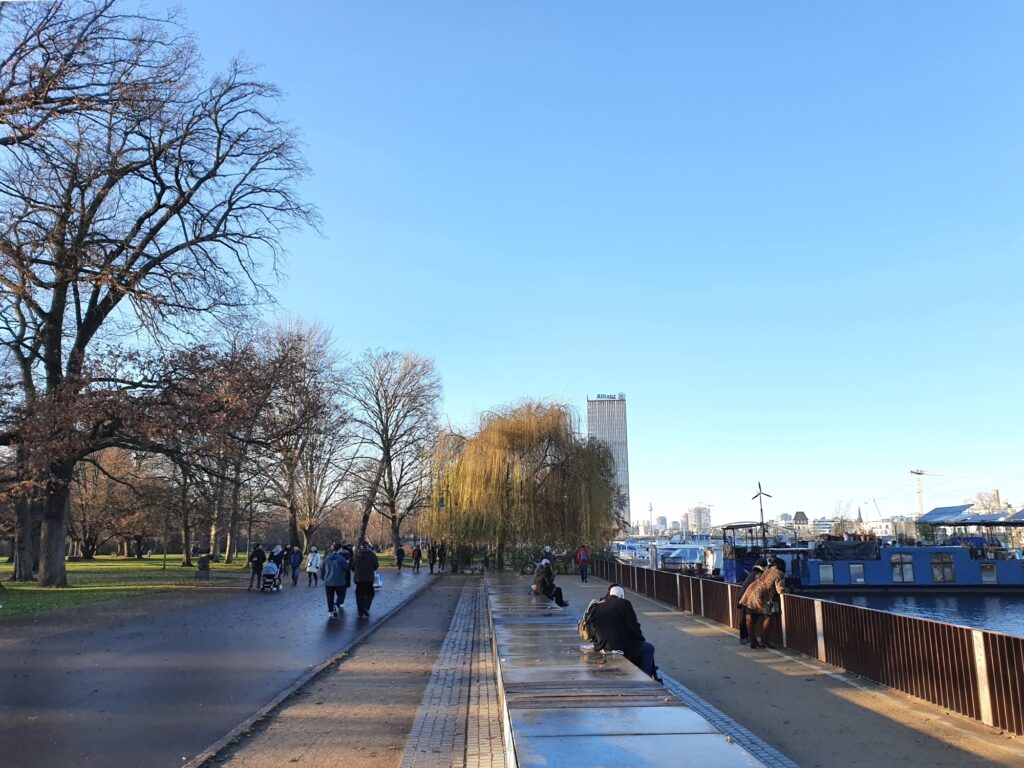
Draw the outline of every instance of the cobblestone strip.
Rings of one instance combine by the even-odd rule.
[[[661,672],[665,687],[681,700],[751,754],[767,768],[800,768],[797,764],[781,753],[676,680]]]
[[[494,652],[488,616],[487,591],[483,586],[476,590],[476,603],[472,683],[470,692],[465,761],[466,768],[504,768],[505,760]]]
[[[472,655],[476,600],[476,588],[467,585],[463,590],[430,678],[402,755],[402,768],[448,768],[462,764],[466,749],[466,718],[469,707],[469,683]]]

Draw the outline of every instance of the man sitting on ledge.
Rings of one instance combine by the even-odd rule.
[[[561,607],[565,607],[570,604],[564,600],[561,588],[554,585],[555,579],[550,560],[546,558],[542,560],[535,573],[532,589],[533,593],[538,595],[542,594],[551,600],[553,600]]]
[[[633,607],[629,601],[625,599],[623,587],[613,584],[609,589],[607,597],[593,607],[591,614],[591,623],[595,650],[613,650],[622,651],[627,659],[656,681],[661,682],[654,659],[655,647],[645,639]]]

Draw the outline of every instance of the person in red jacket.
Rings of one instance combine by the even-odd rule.
[[[579,569],[580,576],[583,583],[587,583],[588,579],[588,572],[590,555],[585,545],[582,545],[576,555],[576,559]]]

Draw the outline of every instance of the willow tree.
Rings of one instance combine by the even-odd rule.
[[[499,567],[503,567],[506,547],[539,542],[572,547],[583,541],[598,545],[610,538],[614,522],[614,480],[611,454],[603,444],[580,438],[571,409],[564,405],[528,401],[483,415],[477,434],[463,440],[450,437],[439,442],[435,465],[433,513],[425,529],[439,538],[447,533],[461,543],[491,544],[496,549]]]

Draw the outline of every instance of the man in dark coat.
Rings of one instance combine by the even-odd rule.
[[[356,552],[352,564],[353,576],[355,584],[357,610],[360,618],[368,618],[370,607],[374,598],[374,575],[379,566],[378,558],[371,548],[368,542],[364,542]]]
[[[266,561],[266,554],[261,544],[255,544],[248,560],[251,567],[251,575],[248,589],[252,589],[254,581],[258,587],[261,583],[263,566]]]
[[[561,588],[555,585],[555,579],[550,561],[544,558],[536,571],[534,577],[533,590],[535,594],[542,594],[554,601],[561,607],[565,607],[570,604],[564,600]]]
[[[624,592],[621,586],[614,584],[610,587],[607,598],[593,608],[591,622],[593,633],[595,650],[615,650],[622,651],[626,658],[655,680],[661,682],[654,659],[655,647],[645,639],[635,612],[630,602],[624,598]]]
[[[330,617],[337,618],[339,609],[343,606],[350,581],[350,564],[343,552],[340,544],[335,543],[332,547],[330,552],[322,561],[320,567],[320,576],[324,586]]]

